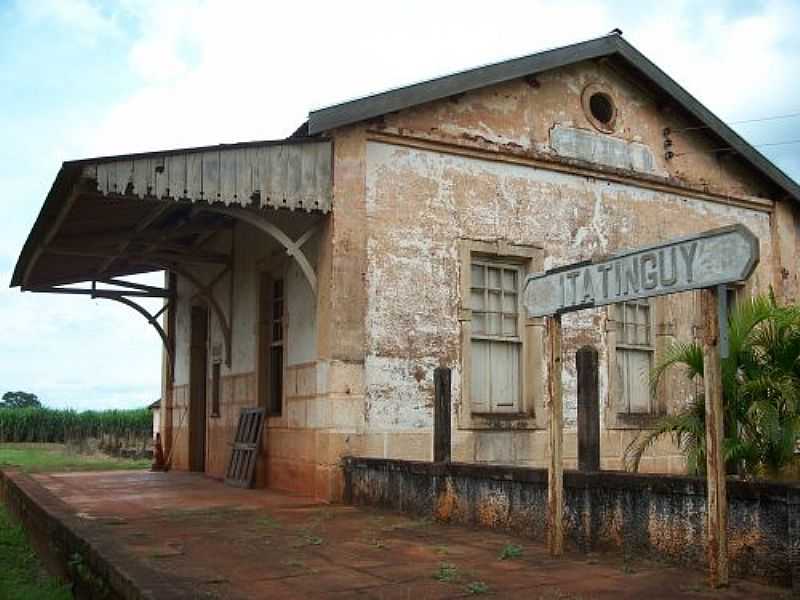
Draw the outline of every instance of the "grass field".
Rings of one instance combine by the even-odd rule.
[[[68,471],[90,471],[132,469],[147,469],[150,465],[150,460],[134,460],[110,457],[102,454],[85,455],[71,452],[62,444],[35,444],[22,443],[18,444],[0,444],[0,468],[13,466],[27,472]]]

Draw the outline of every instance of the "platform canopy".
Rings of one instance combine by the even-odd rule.
[[[330,139],[316,137],[174,150],[64,162],[21,252],[10,285],[27,291],[82,295],[116,301],[135,309],[158,331],[173,364],[175,351],[157,317],[164,313],[175,294],[174,286],[160,287],[133,282],[119,277],[164,270],[187,279],[207,302],[222,331],[225,343],[225,361],[231,366],[232,315],[218,300],[214,289],[221,281],[233,285],[231,253],[207,249],[212,236],[240,221],[258,229],[278,242],[296,260],[313,293],[317,292],[316,272],[301,248],[315,233],[320,221],[332,208],[332,151]],[[143,298],[165,298],[162,309],[154,314],[137,302]]]
[[[290,139],[105,157],[65,162],[60,170],[24,246],[10,284],[31,291],[47,291],[54,286],[87,281],[98,282],[123,276],[187,265],[224,263],[230,258],[202,250],[202,243],[217,231],[238,219],[248,222],[276,238],[300,263],[307,276],[313,276],[296,240],[267,217],[274,209],[322,215],[331,210],[332,188],[331,141],[318,138]]]

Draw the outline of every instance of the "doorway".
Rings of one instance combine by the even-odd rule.
[[[206,400],[208,349],[208,309],[203,306],[192,306],[191,313],[189,398],[189,467],[191,471],[205,472],[206,420]]]

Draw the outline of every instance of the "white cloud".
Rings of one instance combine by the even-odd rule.
[[[142,77],[143,87],[100,119],[90,146],[95,153],[126,152],[170,146],[205,144],[280,137],[290,134],[314,107],[479,64],[597,35],[611,29],[611,17],[606,9],[594,2],[577,2],[566,8],[543,2],[527,3],[519,17],[501,11],[485,13],[485,4],[470,1],[458,4],[407,2],[392,10],[381,10],[361,4],[226,2],[184,2],[165,12],[159,4],[137,4],[137,17],[143,23],[153,23],[132,46],[130,56],[132,67]],[[549,21],[570,24],[558,28],[536,27]]]
[[[709,4],[705,13],[697,10],[697,6],[687,2],[660,3],[632,32],[631,39],[652,60],[724,120],[737,120],[777,114],[786,109],[791,93],[799,90],[795,75],[800,69],[800,55],[786,51],[786,44],[795,41],[796,25],[800,20],[800,5],[787,2],[771,2],[763,12],[732,18],[724,12],[725,6]],[[693,15],[696,24],[687,28],[687,15]]]

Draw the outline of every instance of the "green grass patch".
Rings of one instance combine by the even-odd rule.
[[[150,460],[136,460],[112,457],[101,454],[84,455],[68,451],[64,444],[40,444],[24,443],[22,444],[0,444],[0,467],[14,467],[26,472],[81,471],[126,470],[137,470],[149,468]]]
[[[435,572],[433,577],[438,581],[444,583],[455,583],[459,578],[459,574],[456,566],[450,563],[446,563],[442,562],[439,566],[438,570]]]
[[[273,517],[269,516],[264,516],[256,519],[255,524],[260,527],[268,529],[277,529],[281,527],[281,523]]]
[[[472,595],[477,595],[486,594],[490,591],[488,585],[481,581],[475,581],[468,584],[465,589],[468,593]]]
[[[516,559],[521,557],[523,552],[523,548],[521,546],[513,544],[506,544],[502,549],[499,555],[499,560],[511,560]]]
[[[12,523],[4,507],[0,504],[0,598],[7,600],[70,600],[72,596],[69,585],[63,584],[46,575],[41,564],[29,544],[21,527]]]

